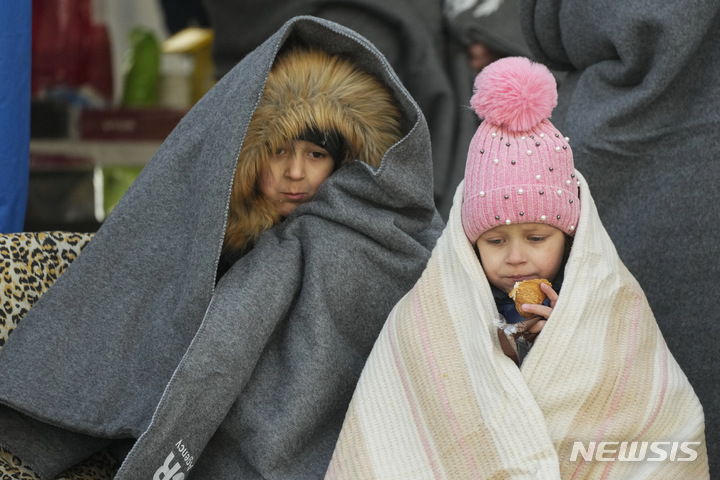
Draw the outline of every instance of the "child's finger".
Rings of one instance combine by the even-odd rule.
[[[527,330],[529,333],[536,334],[540,333],[547,321],[548,320],[540,320],[536,322]]]
[[[552,312],[553,308],[549,306],[534,304],[523,304],[522,307],[523,311],[537,315],[546,319],[549,317]]]
[[[540,283],[540,289],[545,293],[550,300],[550,307],[554,307],[556,302],[558,298],[558,294],[550,286],[544,283]]]

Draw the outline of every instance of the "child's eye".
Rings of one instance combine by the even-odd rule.
[[[310,151],[310,156],[316,159],[322,159],[327,158],[329,154],[325,153],[327,152],[319,151],[312,151],[311,153]]]
[[[540,242],[544,240],[545,238],[546,237],[538,236],[532,236],[528,239],[532,242]]]
[[[503,239],[487,239],[486,242],[490,245],[501,245],[503,241],[501,240]]]
[[[288,150],[284,147],[280,147],[275,150],[275,155],[283,155],[287,154]]]

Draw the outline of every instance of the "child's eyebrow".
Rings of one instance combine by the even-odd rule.
[[[523,229],[524,232],[528,234],[535,233],[541,233],[545,234],[546,233],[551,232],[554,227],[547,225],[540,224],[538,225],[529,225]]]

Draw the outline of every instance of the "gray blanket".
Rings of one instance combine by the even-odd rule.
[[[101,447],[127,454],[116,478],[230,478],[310,478],[324,475],[359,373],[389,310],[420,276],[443,224],[434,207],[432,167],[428,129],[421,113],[383,57],[367,40],[335,23],[302,16],[290,21],[227,74],[187,115],[173,131],[82,254],[27,315],[0,353],[0,441],[47,479]],[[278,48],[287,42],[301,42],[348,55],[387,84],[401,105],[406,135],[387,152],[378,170],[358,161],[342,167],[324,183],[314,200],[297,208],[284,222],[261,234],[256,245],[215,284],[232,178],[245,132]]]
[[[717,307],[718,294],[715,288],[720,272],[720,195],[720,164],[717,160],[720,126],[720,3],[714,0],[691,2],[660,2],[645,0],[588,2],[581,0],[522,0],[523,24],[529,45],[538,59],[569,73],[562,85],[552,122],[570,138],[577,168],[583,172],[593,190],[599,213],[625,264],[641,283],[668,345],[696,391],[705,410],[707,443],[712,473],[720,474],[720,355],[715,334],[720,317]]]

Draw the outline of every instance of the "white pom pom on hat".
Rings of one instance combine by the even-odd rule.
[[[524,57],[508,57],[499,60],[484,68],[475,79],[474,93],[469,103],[482,121],[470,145],[465,173],[462,218],[463,227],[469,240],[474,243],[483,232],[497,226],[518,223],[545,223],[556,227],[573,236],[579,219],[580,205],[572,153],[566,139],[548,120],[557,103],[557,86],[554,76],[543,64],[535,63]]]

